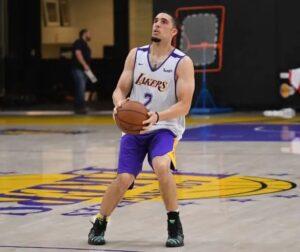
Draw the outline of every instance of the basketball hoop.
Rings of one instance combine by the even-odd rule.
[[[224,15],[225,10],[223,6],[208,6],[202,7],[184,7],[177,9],[176,13],[177,19],[180,15],[182,20],[179,35],[179,49],[191,58],[195,68],[195,72],[202,72],[202,83],[199,95],[194,106],[191,110],[191,114],[201,114],[227,112],[233,110],[229,108],[217,108],[215,103],[207,87],[207,78],[206,76],[207,72],[217,72],[221,70],[222,66],[222,53],[223,37]]]

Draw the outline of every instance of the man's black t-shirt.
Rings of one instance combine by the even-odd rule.
[[[80,50],[82,53],[83,57],[87,63],[89,65],[90,65],[91,59],[91,50],[88,45],[86,41],[84,39],[80,38],[75,41],[72,46],[72,66],[78,68],[83,69],[83,67],[78,61],[75,55],[75,51],[78,50]]]

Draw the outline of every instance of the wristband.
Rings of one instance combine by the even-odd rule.
[[[155,113],[157,117],[156,123],[158,123],[160,116],[159,118],[159,114],[160,113],[156,112]]]

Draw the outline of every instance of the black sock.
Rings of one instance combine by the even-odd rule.
[[[176,220],[179,219],[179,212],[172,211],[167,213],[168,217],[168,219],[172,219]]]

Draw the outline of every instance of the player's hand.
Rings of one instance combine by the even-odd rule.
[[[148,114],[149,118],[147,120],[143,121],[143,126],[144,124],[143,130],[140,132],[141,134],[148,130],[156,123],[157,123],[158,119],[159,119],[157,113],[152,111],[149,111]]]
[[[128,98],[121,100],[118,102],[117,103],[113,110],[113,118],[115,121],[115,116],[117,113],[117,109],[120,107],[126,102],[130,100],[131,99]]]
[[[83,66],[84,71],[89,71],[90,69],[89,65],[85,64]]]

